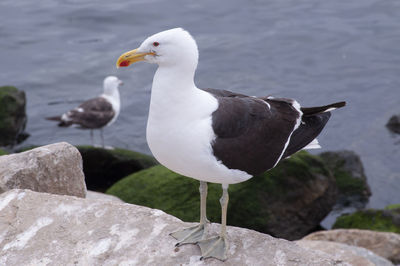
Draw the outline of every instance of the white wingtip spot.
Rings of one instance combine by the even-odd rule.
[[[334,110],[338,108],[332,107],[327,109],[323,112],[329,112]]]
[[[311,149],[317,149],[321,148],[321,147],[317,139],[314,139],[313,141],[308,144],[308,145],[303,148],[304,150],[308,149],[306,150]]]

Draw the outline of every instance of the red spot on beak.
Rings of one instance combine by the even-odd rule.
[[[126,60],[122,61],[119,65],[121,67],[126,67],[130,65],[128,64],[130,64],[128,60]]]

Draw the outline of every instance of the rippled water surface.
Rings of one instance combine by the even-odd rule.
[[[335,112],[319,139],[324,151],[346,149],[354,150],[361,156],[373,194],[370,201],[370,207],[382,207],[388,204],[400,202],[400,138],[387,132],[385,125],[390,116],[400,111],[400,2],[395,0],[306,1],[284,0],[260,1],[148,1],[28,0],[1,0],[0,5],[0,85],[10,84],[26,91],[28,99],[28,131],[32,136],[22,145],[36,145],[65,140],[74,144],[90,144],[89,133],[71,128],[59,128],[42,117],[59,114],[75,106],[78,102],[101,93],[103,77],[111,74],[119,76],[126,84],[121,88],[122,100],[121,116],[113,126],[105,130],[106,144],[149,153],[145,138],[145,131],[152,79],[156,66],[143,63],[124,69],[115,69],[115,61],[121,53],[137,47],[144,38],[156,32],[179,26],[189,30],[198,42],[201,57],[195,80],[198,86],[232,90],[251,95],[270,95],[297,98],[305,107],[343,100],[348,101],[348,106]]]

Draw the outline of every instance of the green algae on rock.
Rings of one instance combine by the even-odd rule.
[[[344,151],[324,152],[319,155],[326,165],[332,172],[336,180],[336,184],[338,188],[338,203],[345,206],[360,203],[361,207],[364,207],[370,197],[371,193],[363,167],[362,163],[358,155],[352,151],[342,150]]]
[[[336,190],[334,178],[326,168],[323,161],[303,151],[283,161],[275,168],[261,175],[239,184],[230,185],[230,200],[228,214],[228,224],[252,229],[288,239],[298,239],[313,230],[330,211],[336,200]],[[171,171],[160,165],[131,175],[119,181],[110,188],[107,193],[117,196],[126,202],[161,209],[185,221],[199,221],[199,181],[182,176]],[[219,199],[221,195],[221,186],[217,184],[209,184],[209,189],[207,203],[207,214],[209,219],[214,222],[220,222],[220,208]]]
[[[26,99],[25,92],[21,91],[16,88],[12,86],[4,86],[0,88],[0,146],[12,146],[23,141],[24,139],[28,137],[28,134],[24,132],[27,120],[25,109],[26,107]]]
[[[400,212],[400,203],[398,204],[391,204],[386,206],[385,209],[386,210],[399,210]]]
[[[346,214],[338,217],[334,225],[333,224],[333,229],[346,228],[363,229],[376,231],[400,233],[400,209],[391,209],[383,210],[369,209],[357,211],[351,214]]]

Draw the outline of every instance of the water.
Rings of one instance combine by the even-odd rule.
[[[335,112],[319,139],[324,151],[346,149],[354,150],[361,156],[372,191],[370,207],[381,208],[388,204],[400,202],[400,137],[389,133],[384,125],[391,115],[400,112],[400,1],[361,0],[341,1],[297,0],[245,1],[158,1],[133,1],[45,0],[41,1],[19,0],[1,0],[0,5],[0,85],[11,84],[27,92],[28,131],[32,135],[23,145],[39,145],[62,141],[78,144],[90,144],[89,132],[68,128],[57,128],[54,123],[44,120],[45,116],[57,115],[76,106],[76,102],[101,93],[103,77],[112,74],[124,80],[125,86],[121,88],[122,102],[121,115],[113,126],[105,130],[106,144],[150,153],[145,140],[145,131],[152,79],[156,66],[143,63],[124,69],[115,69],[115,62],[121,53],[137,47],[145,37],[160,31],[179,26],[188,29],[198,42],[201,57],[195,80],[198,86],[232,90],[251,95],[270,95],[296,98],[305,106],[319,105],[344,100],[348,101],[348,106]],[[61,101],[65,103],[49,104]]]

